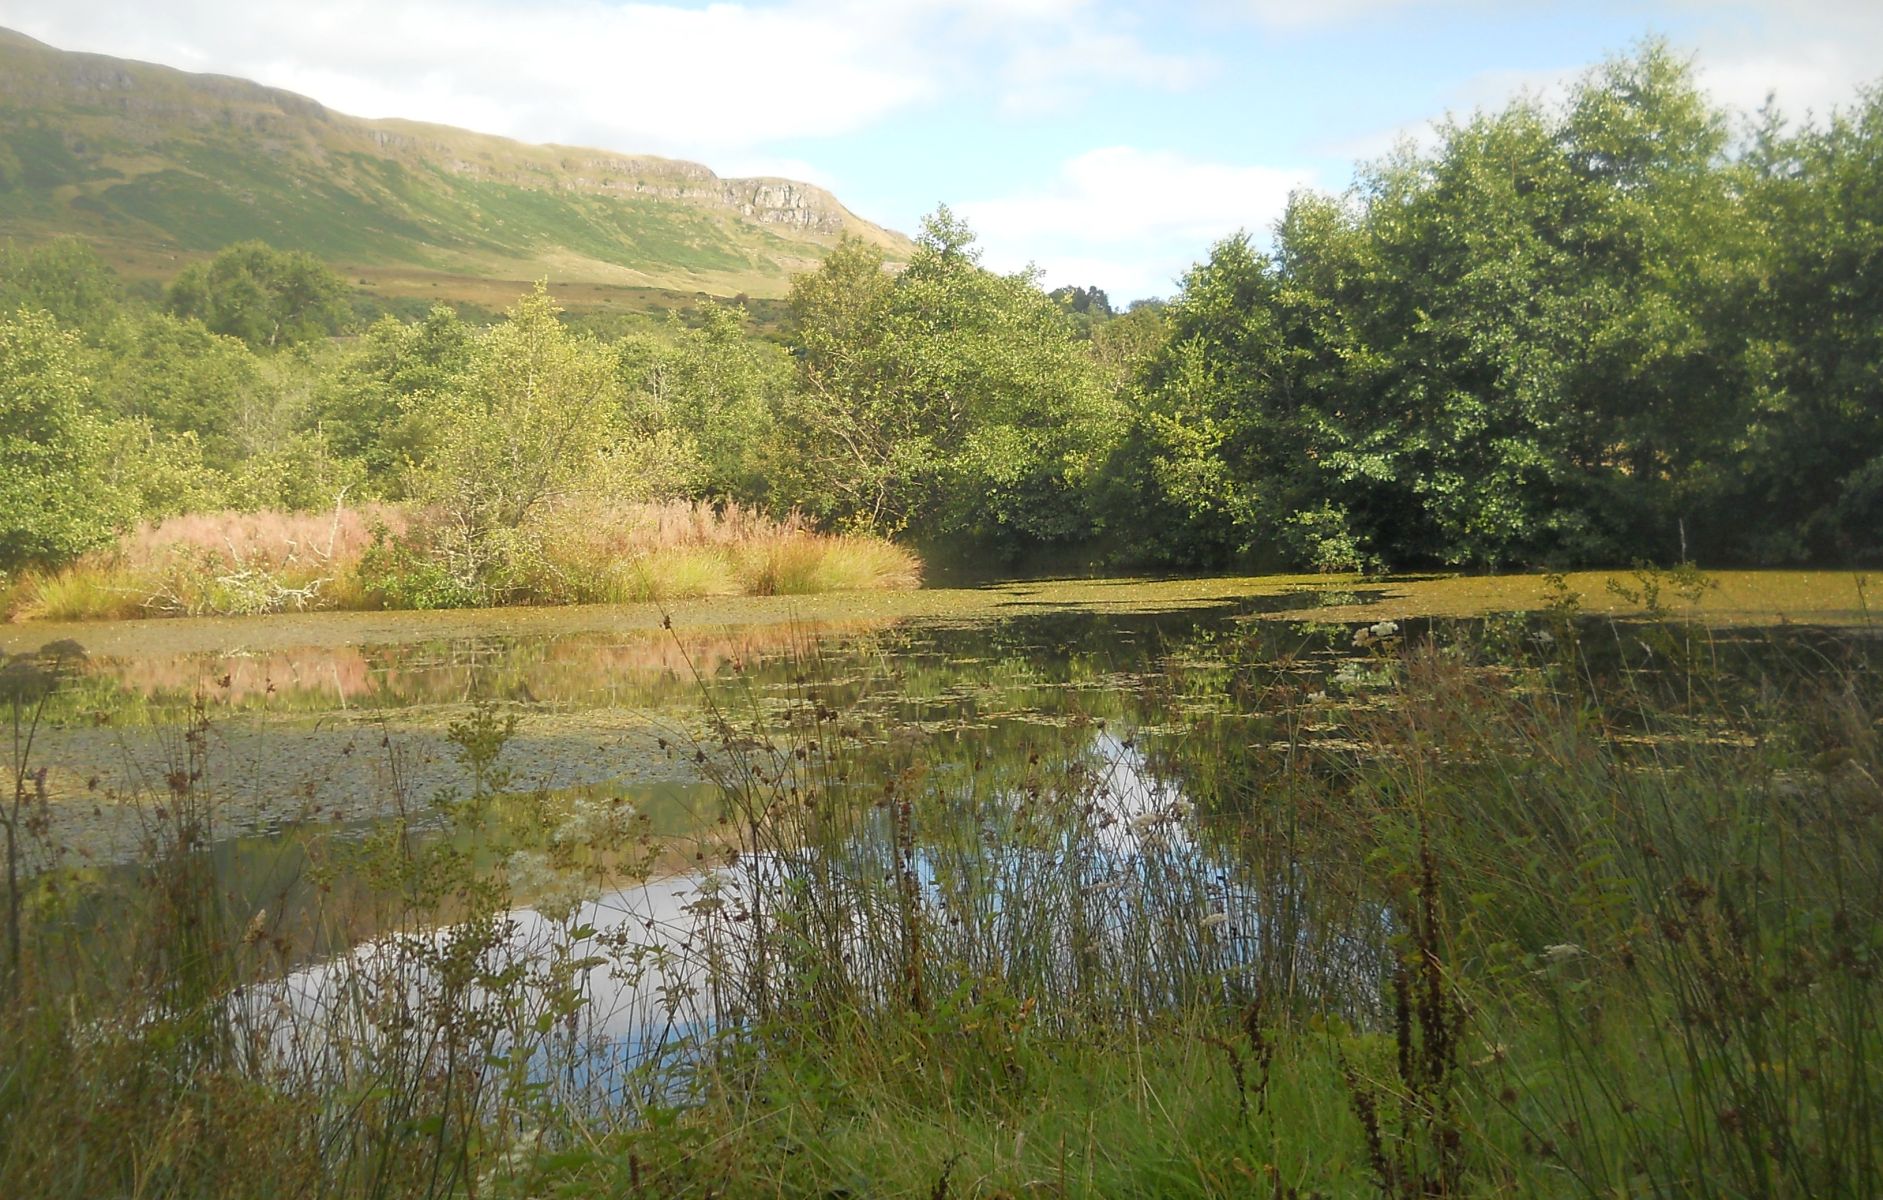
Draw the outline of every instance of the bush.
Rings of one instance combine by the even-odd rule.
[[[422,533],[395,534],[382,523],[374,528],[372,543],[362,554],[354,572],[360,592],[377,608],[426,610],[476,607],[486,602],[486,592],[453,574],[446,560]]]

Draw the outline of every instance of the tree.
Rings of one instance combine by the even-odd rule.
[[[1723,154],[1723,119],[1697,90],[1689,66],[1653,43],[1593,71],[1558,111],[1528,100],[1440,125],[1435,150],[1404,149],[1365,170],[1347,197],[1294,196],[1268,257],[1238,239],[1220,245],[1170,308],[1170,342],[1145,366],[1143,396],[1122,456],[1112,465],[1115,526],[1181,530],[1165,556],[1200,564],[1240,555],[1325,566],[1412,562],[1491,566],[1516,562],[1677,556],[1691,530],[1722,527],[1715,501],[1749,419],[1747,338],[1762,271],[1760,241]]]
[[[361,463],[369,485],[382,495],[403,496],[410,467],[424,462],[435,435],[417,398],[452,391],[470,364],[474,340],[472,331],[450,306],[435,305],[422,320],[409,324],[387,315],[370,326],[329,377],[315,408],[321,431],[338,456]]]
[[[58,238],[24,250],[10,243],[0,249],[0,313],[9,313],[21,307],[49,312],[63,327],[92,331],[102,328],[116,313],[123,301],[122,289],[115,275],[90,245],[75,238]]]
[[[1674,558],[1701,539],[1718,551],[1737,539],[1737,520],[1722,527],[1706,514],[1749,417],[1745,346],[1764,268],[1758,234],[1744,204],[1739,175],[1725,160],[1727,120],[1698,87],[1691,66],[1659,42],[1647,42],[1633,55],[1611,60],[1590,73],[1573,92],[1557,138],[1571,175],[1560,224],[1572,265],[1563,299],[1574,313],[1575,363],[1564,385],[1583,423],[1576,456],[1592,489],[1585,504],[1609,528],[1608,542],[1620,555]]]
[[[56,566],[110,540],[122,522],[121,504],[102,483],[101,466],[107,443],[103,424],[84,411],[88,382],[80,372],[78,335],[60,330],[49,313],[20,309],[10,319],[0,320],[0,571],[11,572],[27,566]]]
[[[409,491],[415,499],[434,508],[443,522],[433,549],[445,558],[454,580],[469,593],[487,598],[499,593],[532,556],[531,525],[557,503],[582,493],[638,500],[667,484],[661,473],[674,449],[670,440],[637,441],[621,437],[621,396],[613,354],[591,336],[571,332],[557,320],[558,309],[541,283],[506,314],[506,320],[475,337],[464,371],[444,390],[418,393],[410,402],[432,428],[434,443],[426,459],[414,469]]]
[[[789,304],[798,370],[798,389],[786,397],[780,419],[778,451],[767,464],[778,494],[825,520],[862,528],[891,529],[906,524],[910,502],[902,475],[896,468],[898,448],[915,436],[915,416],[906,396],[894,387],[895,366],[889,328],[895,285],[880,248],[847,236],[817,270],[794,278]]]
[[[1104,509],[1112,557],[1155,560],[1188,566],[1216,566],[1247,553],[1264,531],[1258,514],[1259,497],[1284,483],[1299,466],[1274,461],[1286,457],[1287,433],[1267,416],[1283,354],[1275,313],[1277,282],[1273,267],[1244,234],[1219,242],[1206,262],[1189,272],[1179,299],[1160,314],[1167,336],[1143,364],[1143,386],[1125,435],[1107,466]]]
[[[207,263],[189,267],[166,289],[165,306],[175,315],[200,319],[210,330],[240,339],[256,349],[273,349],[341,332],[352,318],[345,301],[346,283],[311,255],[301,251],[279,251],[258,240],[228,246]]]
[[[1048,292],[1049,297],[1063,308],[1072,319],[1073,326],[1081,337],[1090,337],[1094,331],[1112,318],[1115,312],[1105,291],[1096,285],[1085,287],[1065,285]]]
[[[781,349],[747,334],[745,310],[708,301],[701,305],[692,324],[671,313],[663,332],[625,337],[616,347],[623,386],[624,418],[640,434],[673,433],[686,439],[698,450],[700,487],[708,493],[747,502],[760,501],[768,490],[760,455],[772,432],[773,417],[791,383],[791,360]]]
[[[1748,349],[1750,409],[1741,444],[1717,498],[1718,522],[1738,531],[1741,550],[1760,562],[1883,560],[1883,86],[1865,91],[1856,106],[1785,136],[1774,113],[1749,159],[1745,184],[1764,267]]]
[[[1091,329],[1091,355],[1114,389],[1124,387],[1138,376],[1144,368],[1167,344],[1169,333],[1164,306],[1136,304],[1127,312],[1097,324]]]
[[[247,451],[243,432],[257,424],[274,399],[256,356],[239,340],[210,331],[200,320],[155,313],[139,319],[122,318],[102,333],[94,360],[99,405],[113,418],[143,421],[158,436],[193,435],[200,443],[205,464],[219,471],[231,470]]]
[[[854,241],[839,248],[818,272],[798,278],[791,298],[801,385],[781,419],[785,496],[840,524],[1020,550],[1028,544],[1077,539],[1090,531],[1087,486],[1117,427],[1112,400],[1061,307],[1040,291],[1032,275],[1001,276],[981,268],[971,231],[943,207],[926,221],[912,261],[898,276],[887,275],[879,252]]]

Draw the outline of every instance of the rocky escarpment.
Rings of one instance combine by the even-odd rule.
[[[464,157],[461,131],[445,131],[404,121],[362,121],[371,143],[383,152],[438,164],[458,176],[527,187],[557,188],[601,195],[635,195],[724,208],[756,222],[837,235],[864,225],[829,192],[810,184],[778,178],[722,178],[702,164],[654,156],[608,154],[585,148],[528,145],[490,136],[482,156]],[[453,139],[436,136],[437,131],[459,136]]]

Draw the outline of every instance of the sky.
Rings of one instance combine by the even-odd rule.
[[[640,0],[0,0],[0,24],[54,45],[245,77],[310,96],[343,113],[434,121],[517,138],[693,159],[726,176],[780,175],[824,185],[863,218],[910,233],[945,202],[975,230],[987,265],[1006,272],[1036,266],[1045,285],[1098,285],[1116,301],[1174,294],[1186,268],[1239,229],[1265,239],[1294,188],[1345,189],[1358,162],[1384,154],[1401,139],[1429,137],[1435,120],[1500,106],[1524,91],[1549,100],[1595,64],[1658,36],[1689,57],[1718,102],[1749,113],[1771,96],[1795,120],[1853,103],[1860,88],[1883,81],[1883,0],[1076,0]]]

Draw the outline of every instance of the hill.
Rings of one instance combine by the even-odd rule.
[[[129,277],[165,277],[228,243],[251,238],[313,253],[382,295],[508,301],[529,280],[549,276],[567,300],[647,302],[648,289],[717,295],[782,296],[792,274],[815,266],[845,232],[881,244],[895,258],[907,252],[908,239],[860,219],[824,189],[787,179],[724,179],[697,163],[554,145],[535,145],[444,126],[346,116],[305,97],[237,78],[197,74],[107,56],[60,51],[18,33],[0,29],[0,238],[82,237]]]

